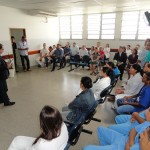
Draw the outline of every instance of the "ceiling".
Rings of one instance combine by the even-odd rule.
[[[36,9],[44,11],[56,13],[58,15],[67,15],[86,14],[94,13],[109,12],[123,11],[140,10],[149,10],[150,8],[150,0],[0,0],[0,5],[3,6],[11,7],[16,8],[30,10],[34,10]]]

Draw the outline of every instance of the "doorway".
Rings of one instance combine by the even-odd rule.
[[[22,66],[20,57],[18,49],[17,49],[19,41],[20,41],[22,36],[25,36],[26,38],[26,32],[24,28],[10,28],[10,37],[12,45],[12,50],[14,58],[14,61],[15,71],[18,72],[22,70]]]

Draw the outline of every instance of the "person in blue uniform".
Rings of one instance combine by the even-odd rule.
[[[136,112],[135,112],[131,115],[118,115],[115,119],[117,124],[116,124],[109,126],[109,128],[120,133],[124,135],[128,135],[131,129],[142,123],[146,121],[149,121],[150,123],[150,108],[148,108],[148,109],[140,113]]]
[[[145,110],[149,107],[150,107],[150,74],[149,72],[145,72],[147,73],[144,73],[142,80],[143,84],[144,82],[145,84],[142,88],[138,94],[131,96],[127,96],[121,99],[118,99],[117,101],[117,105],[119,106],[116,110],[118,114],[123,114],[128,113],[139,112]]]
[[[147,121],[139,125],[132,129],[131,130],[129,136],[124,136],[124,135],[112,130],[112,129],[107,128],[103,127],[98,127],[97,131],[98,137],[100,141],[100,146],[92,145],[90,145],[83,147],[83,150],[140,150],[140,134],[145,131],[149,134],[150,130],[149,125],[150,127],[150,122],[147,122]]]

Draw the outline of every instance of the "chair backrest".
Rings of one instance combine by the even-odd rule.
[[[80,60],[80,56],[78,55],[74,55],[76,56],[70,56],[70,61],[73,62],[79,62]]]
[[[73,125],[70,126],[72,127],[68,127],[69,136],[68,143],[73,146],[74,145],[76,144],[79,138],[83,128],[83,124],[85,120],[85,117],[83,116],[82,115],[78,121],[76,121],[78,122]]]
[[[75,55],[74,58],[75,63],[76,62],[80,62],[80,56],[79,55]]]
[[[82,62],[87,63],[89,63],[90,59],[91,58],[87,55],[84,55],[82,59]]]
[[[85,114],[85,120],[84,124],[88,124],[92,119],[96,112],[97,105],[99,104],[98,101],[95,101],[93,105],[89,111]]]
[[[120,75],[120,74],[116,75],[115,74],[115,78],[117,78],[118,79]]]
[[[111,92],[112,88],[113,88],[112,85],[109,85],[108,87],[103,90],[100,94],[100,100],[98,100],[99,102],[99,104],[104,103],[107,97]]]
[[[118,79],[117,78],[113,78],[115,79],[111,81],[112,88],[113,86],[114,88],[117,83]]]

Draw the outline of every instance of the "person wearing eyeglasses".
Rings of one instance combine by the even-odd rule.
[[[4,106],[10,106],[15,104],[15,102],[10,102],[10,100],[7,94],[8,89],[6,80],[7,80],[9,76],[9,72],[8,68],[12,67],[11,66],[11,65],[10,63],[6,63],[4,59],[1,57],[3,56],[1,56],[4,51],[3,45],[1,43],[0,45],[0,103],[4,103]]]

